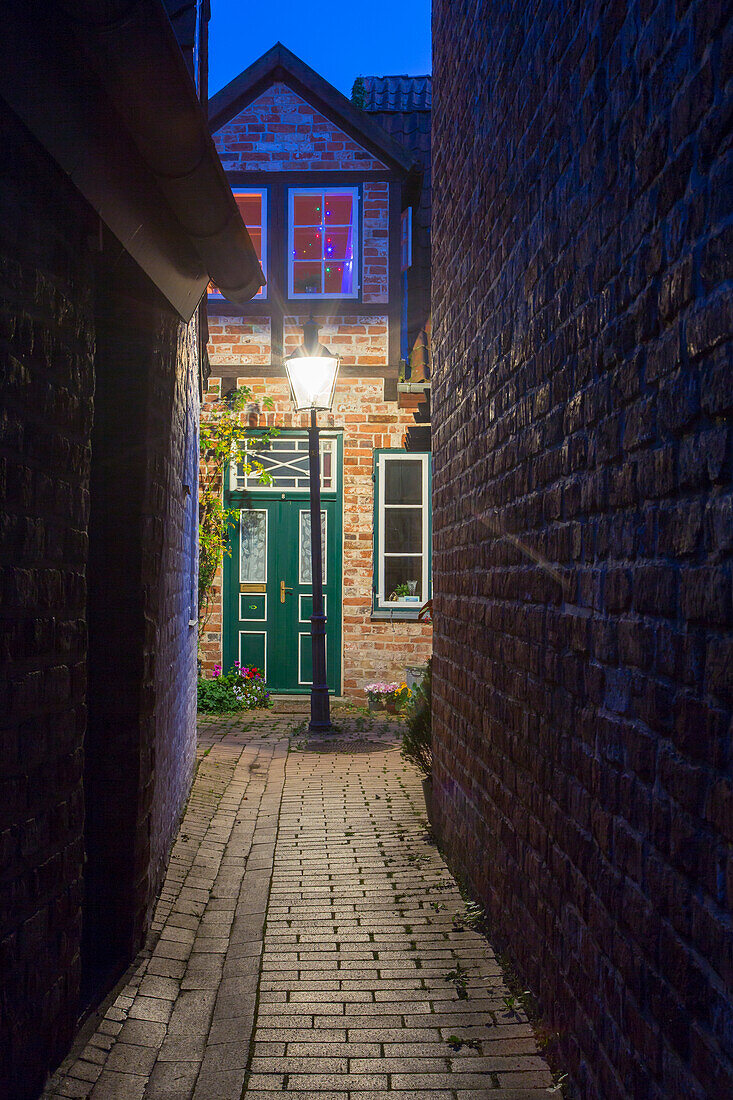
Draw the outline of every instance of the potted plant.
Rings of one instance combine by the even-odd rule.
[[[384,711],[395,714],[405,706],[410,697],[411,692],[406,683],[388,682],[375,682],[365,686],[370,713]]]
[[[421,683],[413,690],[407,712],[407,719],[402,739],[402,756],[414,765],[423,775],[423,789],[428,819],[432,824],[432,776],[433,758],[431,732],[431,670],[432,660],[429,660]]]

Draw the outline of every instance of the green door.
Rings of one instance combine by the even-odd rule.
[[[227,670],[237,661],[264,670],[268,688],[275,693],[308,693],[312,680],[310,617],[312,604],[309,493],[279,492],[270,491],[228,491],[227,506],[239,511],[239,522],[231,534],[232,552],[224,564],[224,666]],[[324,607],[327,619],[327,683],[333,693],[341,692],[341,568],[342,524],[340,494],[332,477],[333,491],[323,493],[321,514],[324,573]]]

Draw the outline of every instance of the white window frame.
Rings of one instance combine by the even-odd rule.
[[[375,610],[408,610],[417,611],[431,596],[431,559],[430,534],[431,530],[430,469],[431,452],[377,451],[375,467],[376,489],[375,514]],[[417,601],[400,598],[395,601],[388,600],[385,590],[385,559],[389,556],[412,556],[403,554],[386,554],[384,549],[385,539],[385,502],[386,464],[393,460],[418,462],[422,464],[422,555],[421,600]],[[390,505],[390,508],[397,507],[412,508],[416,505]]]
[[[332,299],[351,300],[359,298],[361,285],[360,274],[360,217],[359,188],[352,186],[339,187],[335,186],[314,187],[293,187],[288,189],[288,298],[297,300],[320,299]],[[325,207],[325,197],[330,194],[351,194],[353,199],[353,255],[354,273],[353,289],[350,294],[321,292],[316,294],[306,293],[295,293],[293,288],[294,242],[294,200],[297,195],[321,195]],[[325,265],[327,261],[322,255],[320,264]]]
[[[234,196],[247,194],[252,195],[256,194],[261,196],[261,209],[262,223],[261,227],[262,239],[262,255],[261,266],[265,279],[267,279],[268,251],[268,204],[267,187],[233,187],[231,192]],[[262,300],[267,298],[267,283],[259,288],[252,300]],[[221,300],[225,297],[218,289],[208,292],[208,300]]]

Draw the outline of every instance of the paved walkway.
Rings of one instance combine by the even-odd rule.
[[[299,715],[271,714],[203,721],[200,732],[199,769],[157,908],[148,949],[140,955],[123,988],[48,1084],[44,1097],[88,1097],[95,1100],[274,1100],[285,1094],[304,1100],[372,1100],[390,1092],[403,1100],[548,1100],[552,1079],[521,1009],[514,1010],[487,942],[471,928],[463,901],[427,830],[419,776],[399,756],[396,724],[339,714],[340,733],[330,743],[309,741],[295,730]]]

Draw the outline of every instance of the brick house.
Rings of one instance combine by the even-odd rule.
[[[434,794],[438,827],[446,852],[487,909],[493,937],[538,997],[547,1024],[560,1033],[565,1063],[583,1100],[709,1100],[733,1096],[733,808],[731,718],[733,701],[731,423],[733,409],[731,7],[702,0],[662,3],[506,2],[463,5],[434,0],[433,378],[435,645],[433,674]]]
[[[358,108],[285,48],[278,44],[210,100],[210,125],[219,154],[263,264],[268,283],[246,308],[234,306],[213,288],[209,296],[209,396],[212,400],[242,384],[275,402],[270,413],[255,401],[245,417],[250,436],[275,425],[281,434],[264,450],[253,449],[275,481],[266,488],[233,469],[223,490],[227,505],[241,511],[231,557],[225,557],[214,609],[202,645],[205,668],[240,661],[263,667],[273,692],[302,693],[309,691],[309,536],[306,419],[292,413],[282,358],[302,342],[302,325],[312,317],[320,326],[320,340],[342,358],[333,414],[323,420],[323,500],[329,688],[337,694],[354,695],[371,679],[404,679],[406,666],[424,664],[431,649],[431,628],[417,617],[431,590],[429,392],[427,363],[429,322],[429,254],[423,165],[429,160],[429,78],[362,80]],[[368,114],[370,108],[394,123],[393,137]]]
[[[195,765],[198,424],[206,318],[198,305],[211,278],[222,279],[236,298],[246,301],[262,282],[259,266],[213,147],[200,101],[207,4],[170,0],[181,40],[179,45],[160,0],[105,4],[102,14],[95,0],[79,0],[71,19],[61,4],[10,5],[4,12],[0,56],[0,125],[3,153],[0,181],[0,346],[3,428],[0,444],[0,1000],[0,1094],[13,1100],[34,1100],[49,1070],[67,1051],[79,1021],[113,986],[144,940]]]

